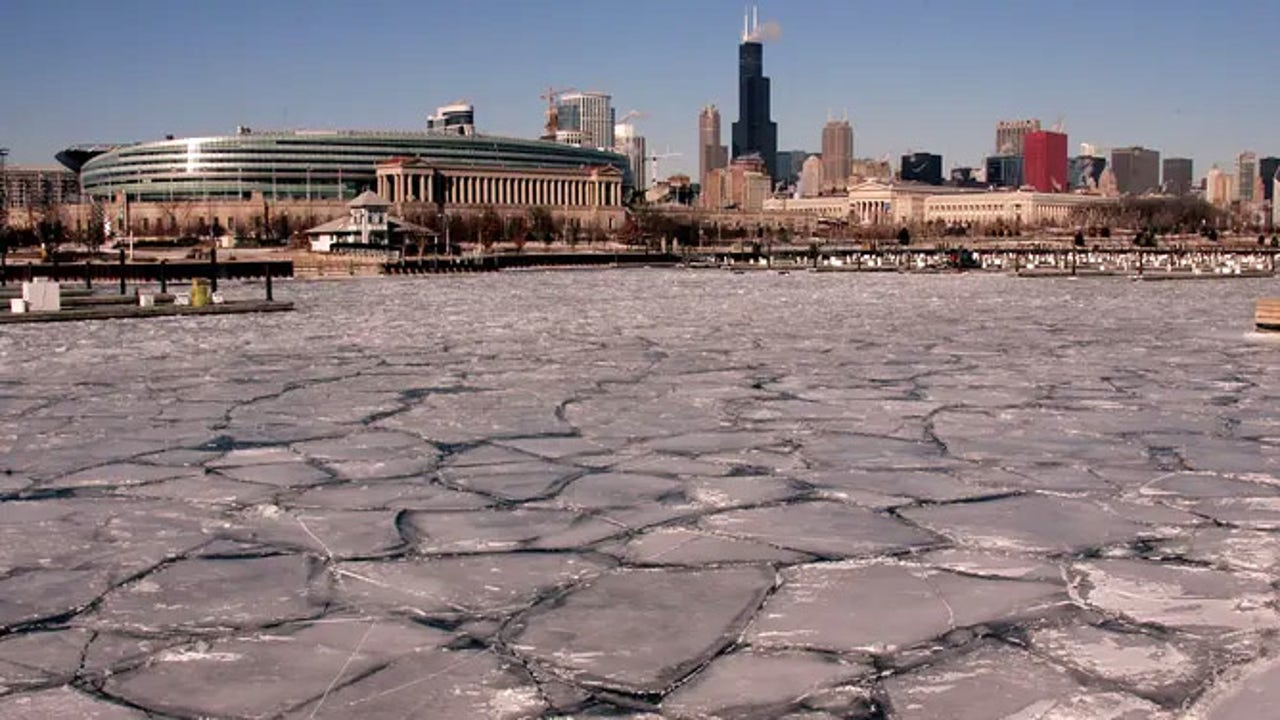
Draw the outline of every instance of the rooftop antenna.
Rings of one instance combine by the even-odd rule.
[[[750,36],[749,23],[749,6],[744,6],[743,30],[742,37],[742,41],[746,42]]]
[[[758,5],[752,5],[752,32],[753,34],[757,33],[759,29],[758,14]]]

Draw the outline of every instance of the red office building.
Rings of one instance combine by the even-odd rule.
[[[1069,188],[1067,148],[1067,134],[1050,131],[1034,131],[1026,134],[1024,139],[1023,182],[1034,187],[1037,192],[1066,192]]]

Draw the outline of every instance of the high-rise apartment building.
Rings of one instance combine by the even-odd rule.
[[[1237,156],[1236,169],[1236,177],[1237,199],[1243,202],[1254,202],[1255,177],[1259,174],[1257,157],[1256,153],[1246,151]]]
[[[777,178],[776,154],[777,150],[777,124],[770,119],[770,79],[763,74],[763,50],[758,23],[753,27],[744,19],[744,31],[739,49],[739,120],[732,125],[732,154],[734,159],[752,155],[760,157],[770,178]]]
[[[1280,158],[1274,157],[1264,157],[1259,160],[1260,175],[1263,181],[1264,187],[1264,200],[1268,202],[1274,202],[1275,197],[1273,184],[1273,180],[1277,177],[1277,173],[1280,172]]]
[[[904,181],[920,182],[932,185],[941,185],[943,180],[942,173],[942,156],[923,152],[918,152],[907,155],[902,155],[901,160],[900,178]]]
[[[613,132],[615,142],[614,151],[627,157],[636,190],[642,191],[648,188],[645,167],[647,148],[646,138],[638,133],[634,124],[627,122],[616,124]]]
[[[1184,196],[1191,192],[1193,181],[1193,161],[1189,158],[1165,158],[1162,164],[1162,188],[1165,193],[1176,196]]]
[[[573,92],[559,95],[557,109],[558,129],[566,134],[563,136],[577,142],[565,141],[569,144],[577,144],[583,147],[601,149],[612,149],[614,145],[615,112],[611,105],[611,96],[605,93],[595,92]],[[572,134],[580,132],[580,136]]]
[[[1027,133],[1024,137],[1023,164],[1023,182],[1034,187],[1039,192],[1045,193],[1064,192],[1068,190],[1069,183],[1067,157],[1068,136],[1058,132],[1037,130]]]
[[[1110,166],[1116,177],[1118,191],[1122,194],[1137,195],[1158,192],[1160,188],[1160,155],[1158,151],[1137,146],[1125,148],[1117,148],[1112,150]]]
[[[1011,155],[1022,156],[1024,149],[1024,139],[1027,134],[1041,130],[1041,125],[1038,119],[1002,121],[997,122],[995,151],[995,155]]]
[[[712,104],[703,108],[699,115],[699,181],[703,182],[710,171],[725,167],[728,161],[727,154],[727,148],[721,144],[721,122],[720,113],[716,105]]]
[[[837,192],[845,190],[850,172],[853,153],[853,132],[850,124],[847,120],[830,120],[824,126],[822,132],[822,146],[821,157],[823,180],[823,191]]]

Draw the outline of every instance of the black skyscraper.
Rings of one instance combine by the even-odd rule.
[[[754,39],[755,32],[745,35],[739,49],[739,120],[732,125],[732,153],[734,158],[757,153],[765,164],[768,174],[776,181],[779,177],[776,164],[777,142],[777,126],[770,118],[770,81],[763,73],[763,45]]]

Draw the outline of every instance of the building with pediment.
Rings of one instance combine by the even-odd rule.
[[[983,226],[1000,223],[1030,227],[1070,226],[1076,209],[1115,203],[1115,199],[1091,195],[1037,192],[1018,190],[990,190],[930,185],[910,182],[866,180],[851,187],[846,195],[831,197],[784,199],[771,199],[763,206],[766,212],[805,213],[865,226],[882,225],[907,226],[941,222],[951,225]]]
[[[535,207],[546,208],[554,217],[578,221],[580,225],[608,231],[622,228],[625,217],[625,175],[618,167],[611,165],[513,168],[402,157],[378,163],[376,169],[376,194],[402,210],[417,204],[427,205],[444,212],[464,212],[491,209],[503,216],[521,215]]]

